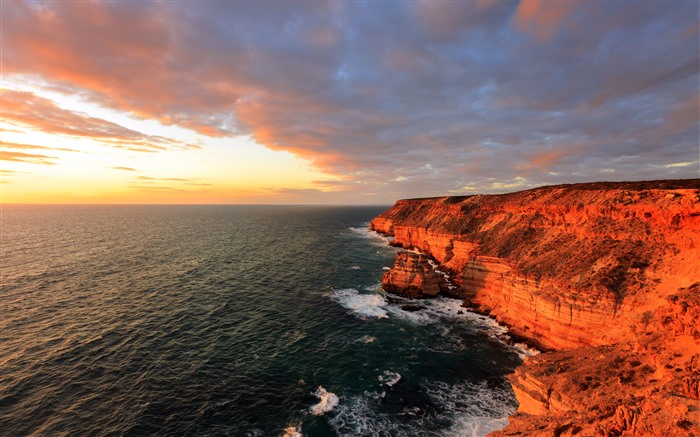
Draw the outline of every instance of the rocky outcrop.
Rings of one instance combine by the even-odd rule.
[[[659,357],[631,345],[619,343],[614,345],[581,348],[543,354],[530,358],[509,377],[520,406],[516,415],[511,417],[509,427],[499,432],[493,433],[491,437],[520,435],[545,436],[561,435],[634,436],[687,436],[700,424],[700,400],[685,393],[683,383],[694,378],[694,373],[686,364],[693,360],[691,351],[682,352],[690,344],[669,346],[656,341],[654,347],[674,352],[669,357]]]
[[[399,251],[394,267],[383,275],[382,282],[383,288],[387,291],[405,295],[412,298],[433,297],[437,296],[440,292],[446,290],[447,285],[444,276],[438,274],[430,263],[430,259],[427,255],[415,252]]]
[[[514,334],[526,338],[544,350],[562,351],[530,359],[510,379],[521,406],[504,435],[576,435],[639,435],[687,435],[687,428],[700,427],[698,397],[698,357],[688,351],[700,350],[700,180],[598,183],[546,187],[509,194],[401,200],[371,223],[371,229],[395,236],[394,244],[426,254],[426,259],[410,259],[400,254],[393,269],[385,274],[382,282],[387,291],[417,294],[423,283],[430,284],[428,294],[446,291],[446,287],[433,284],[443,271],[449,274],[451,294],[460,293],[470,305],[509,326]],[[621,386],[612,393],[604,388]],[[587,407],[597,403],[599,411]],[[546,423],[540,434],[537,427]]]

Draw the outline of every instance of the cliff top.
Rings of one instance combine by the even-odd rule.
[[[449,199],[454,202],[465,200],[477,196],[505,196],[524,193],[553,190],[565,188],[570,188],[576,190],[593,190],[597,191],[614,190],[642,191],[645,190],[667,190],[690,189],[700,189],[700,179],[682,179],[678,180],[662,180],[640,181],[630,181],[610,182],[604,181],[596,182],[548,185],[512,192],[497,194],[483,194],[456,196],[437,196],[429,197],[401,199],[397,201],[417,201],[441,199]]]
[[[411,232],[412,228],[426,229],[433,234],[446,234],[456,241],[467,241],[476,245],[475,253],[481,256],[493,256],[507,261],[521,274],[567,283],[593,292],[612,293],[620,297],[655,284],[660,277],[672,273],[682,281],[663,281],[666,286],[679,287],[700,281],[696,272],[700,270],[700,179],[628,182],[603,182],[549,186],[506,194],[463,196],[401,200],[373,221],[373,229],[391,233],[397,228],[402,232]],[[421,241],[414,241],[410,245],[423,249]],[[575,255],[575,259],[563,259],[563,254]]]

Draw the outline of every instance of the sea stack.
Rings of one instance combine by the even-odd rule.
[[[441,290],[446,290],[445,278],[437,273],[431,264],[429,256],[421,253],[405,251],[400,251],[397,255],[396,261],[392,269],[384,274],[382,280],[382,285],[384,290],[398,294],[402,294],[413,298],[432,297],[437,296]]]
[[[507,428],[491,435],[565,436],[570,435],[631,436],[653,435],[686,436],[700,427],[700,179],[559,185],[506,194],[401,200],[370,223],[373,230],[394,236],[394,245],[422,253],[399,252],[395,266],[383,276],[384,290],[414,296],[444,293],[460,294],[466,304],[491,316],[547,353],[529,358],[510,378],[520,406]]]

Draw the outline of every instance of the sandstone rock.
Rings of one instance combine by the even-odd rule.
[[[670,295],[672,291],[700,282],[700,258],[698,249],[700,228],[700,203],[695,199],[700,191],[700,181],[692,180],[639,183],[585,184],[549,187],[502,195],[401,200],[371,223],[373,229],[394,235],[396,244],[427,253],[441,264],[439,268],[451,274],[453,283],[482,311],[489,311],[519,335],[531,338],[547,349],[569,348],[584,345],[610,344],[633,335],[637,325],[626,320],[630,314],[641,314],[659,307],[658,298]]]
[[[446,286],[444,277],[435,272],[429,262],[429,258],[427,255],[414,252],[402,251],[397,254],[396,261],[392,269],[384,274],[382,280],[382,287],[387,291],[416,298],[437,296]]]
[[[373,221],[371,228],[394,236],[396,246],[422,251],[425,255],[399,253],[395,267],[382,277],[385,290],[416,296],[434,295],[447,289],[464,297],[467,304],[509,326],[512,332],[551,352],[530,359],[509,378],[521,406],[507,428],[493,435],[532,435],[681,436],[700,428],[700,404],[698,400],[700,352],[700,180],[578,184],[547,187],[509,194],[401,200]],[[427,257],[437,260],[437,270],[449,273],[449,283],[436,274]]]

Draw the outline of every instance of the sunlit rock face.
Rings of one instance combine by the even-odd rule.
[[[545,354],[524,364],[510,379],[521,406],[519,413],[504,432],[536,433],[536,417],[571,417],[570,425],[559,430],[557,435],[576,435],[584,429],[602,435],[686,434],[690,422],[700,427],[698,396],[700,343],[700,180],[620,183],[594,183],[546,187],[509,194],[401,200],[371,223],[371,229],[395,236],[393,244],[423,253],[426,258],[399,253],[395,267],[384,275],[383,285],[386,291],[415,295],[421,287],[430,290],[424,296],[447,290],[464,297],[467,304],[489,314],[544,350],[572,351],[569,357]],[[595,357],[595,365],[588,373],[598,373],[601,379],[596,383],[577,373]],[[449,273],[449,287],[435,285],[435,270]],[[612,383],[629,388],[629,399],[619,398],[620,390],[603,390]],[[648,407],[650,397],[666,406],[661,413],[651,413]],[[636,365],[626,369],[626,361],[645,363],[643,376]],[[651,424],[668,419],[679,423],[664,427]],[[689,405],[672,398],[671,393],[680,393]],[[589,402],[598,403],[599,411],[591,411]],[[563,359],[567,365],[556,366]]]
[[[414,252],[402,251],[397,254],[397,258],[394,267],[383,275],[382,282],[383,288],[388,291],[416,298],[437,296],[446,286],[444,277],[435,272],[429,261],[429,257],[424,254]]]

